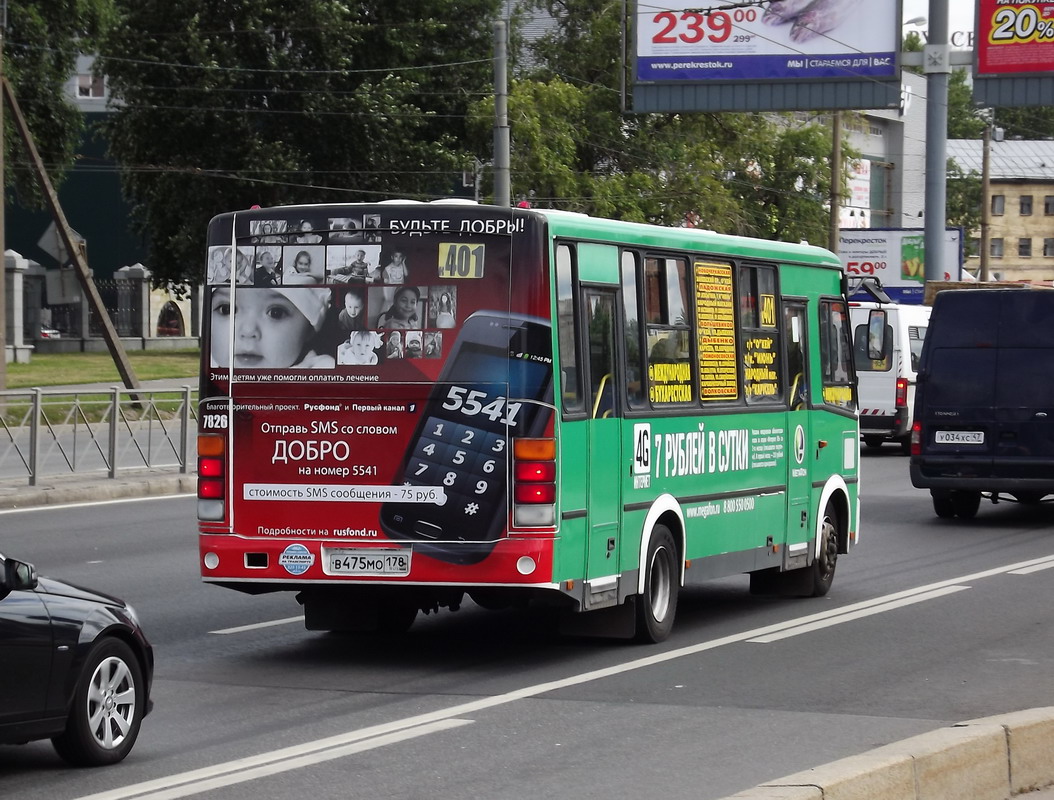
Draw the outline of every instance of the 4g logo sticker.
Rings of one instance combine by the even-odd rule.
[[[639,423],[634,425],[633,434],[633,471],[634,489],[650,488],[651,478],[650,474],[651,466],[651,428],[649,423]]]

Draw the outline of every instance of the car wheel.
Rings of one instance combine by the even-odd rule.
[[[941,495],[933,494],[932,499],[933,507],[936,514],[939,518],[946,519],[954,518],[955,514],[955,507],[950,496],[942,494]]]
[[[973,519],[976,515],[979,508],[981,497],[980,492],[956,492],[951,495],[951,500],[956,516],[962,519]]]
[[[636,638],[640,641],[656,643],[666,640],[673,626],[679,591],[680,576],[678,551],[672,534],[666,526],[659,524],[653,529],[645,563],[645,577],[643,594],[636,597]]]
[[[868,448],[875,449],[880,448],[883,444],[884,440],[878,436],[864,436],[863,439],[864,443]]]
[[[109,638],[96,643],[84,663],[75,688],[65,731],[52,740],[55,749],[64,760],[76,766],[100,766],[119,762],[129,753],[138,735],[143,715],[145,692],[141,668],[131,648],[121,640]]]

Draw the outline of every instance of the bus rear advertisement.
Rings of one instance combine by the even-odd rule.
[[[200,565],[203,580],[249,593],[295,591],[309,630],[405,630],[420,610],[457,609],[468,597],[480,606],[547,605],[565,609],[570,626],[660,642],[670,633],[681,585],[724,575],[749,573],[751,591],[809,595],[829,590],[837,557],[857,541],[857,438],[855,382],[843,281],[838,258],[818,248],[597,219],[577,214],[447,203],[386,202],[377,204],[279,207],[221,214],[209,225],[198,449]]]

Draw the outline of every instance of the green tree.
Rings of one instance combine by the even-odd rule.
[[[974,104],[972,97],[972,88],[968,81],[969,74],[968,70],[954,70],[949,77],[948,98],[947,134],[949,139],[978,139],[982,136],[986,122],[985,111]]]
[[[1030,106],[1026,107],[999,107],[994,110],[994,124],[1004,129],[1005,138],[1026,140],[1043,139],[1050,140],[1054,135],[1054,108],[1047,106]]]
[[[10,83],[53,184],[59,186],[65,172],[72,166],[83,130],[83,116],[67,97],[66,84],[75,69],[77,55],[89,46],[110,9],[110,0],[22,0],[7,4],[7,27],[4,44],[4,75]],[[5,182],[14,186],[20,204],[29,206],[41,204],[43,195],[22,143],[7,116],[5,143]]]
[[[982,186],[981,177],[976,171],[964,172],[953,159],[949,159],[947,165],[946,216],[948,226],[962,226],[965,233],[964,252],[966,256],[976,255],[977,246],[970,234],[980,229],[981,219]]]
[[[98,68],[108,76],[116,111],[108,126],[112,154],[122,166],[122,189],[132,204],[136,227],[150,240],[151,267],[158,281],[199,281],[207,220],[222,211],[258,205],[376,200],[394,196],[431,197],[450,193],[465,157],[461,146],[467,105],[491,85],[492,22],[499,0],[415,0],[396,4],[380,0],[180,0],[115,0],[117,12],[102,41]]]

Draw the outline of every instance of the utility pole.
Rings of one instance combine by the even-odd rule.
[[[940,281],[944,276],[945,231],[946,227],[947,115],[949,76],[951,69],[949,43],[948,0],[929,0],[929,14],[928,43],[924,46],[923,69],[927,79],[926,151],[924,248],[925,252],[925,282]]]
[[[493,160],[494,168],[494,205],[511,207],[510,156],[510,137],[507,107],[508,87],[507,74],[506,26],[504,21],[500,20],[494,23],[494,75],[495,97],[494,148]]]
[[[7,359],[6,350],[7,308],[6,291],[7,274],[6,267],[6,232],[4,227],[6,190],[4,166],[4,135],[3,102],[0,96],[0,391],[7,389]],[[7,1],[2,0],[2,8],[0,8],[0,81],[6,81],[3,72],[3,45],[6,34],[7,14]]]
[[[832,140],[830,204],[831,208],[829,228],[829,238],[828,249],[835,253],[839,251],[842,174],[842,115],[840,111],[835,111],[832,116]]]
[[[981,210],[981,231],[978,279],[983,282],[989,280],[990,234],[990,218],[991,214],[990,201],[990,153],[992,133],[992,119],[988,118],[985,122],[985,126],[983,134],[982,159]]]
[[[54,219],[60,237],[75,266],[80,283],[101,326],[109,350],[126,388],[139,389],[140,385],[112,321],[89,271],[83,249],[75,239],[59,202],[58,196],[51,182],[10,84],[5,77],[0,76],[4,98],[9,105],[15,124],[26,150],[27,154],[41,184],[42,192]]]

